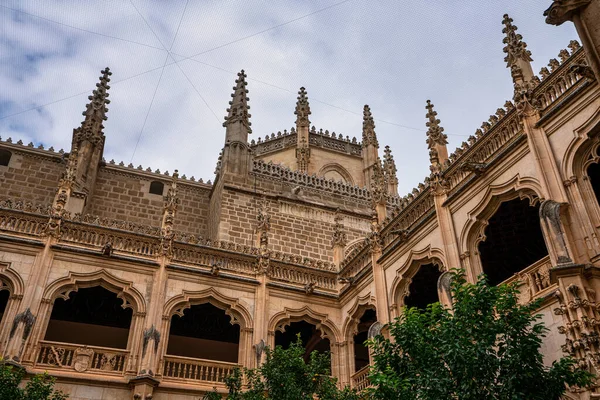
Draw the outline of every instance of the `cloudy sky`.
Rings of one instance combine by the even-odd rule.
[[[237,72],[243,68],[247,72],[254,138],[293,127],[295,119],[293,113],[298,87],[306,86],[312,110],[311,123],[317,127],[360,138],[363,104],[371,105],[381,146],[390,144],[399,170],[400,194],[408,192],[428,174],[428,155],[425,142],[425,101],[432,99],[453,150],[513,95],[510,75],[503,60],[502,14],[510,14],[533,54],[536,73],[577,35],[571,22],[559,27],[546,25],[542,13],[551,0],[515,0],[493,1],[469,0],[339,0],[304,1],[206,0],[73,0],[0,0],[0,136],[68,149],[73,129],[80,124],[87,97],[96,84],[101,69],[108,66],[113,70],[106,135],[105,158],[182,173],[211,180],[224,135],[222,123]]]

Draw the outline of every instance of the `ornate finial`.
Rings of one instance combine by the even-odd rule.
[[[343,221],[343,217],[339,208],[336,211],[334,218],[334,230],[332,238],[332,247],[339,246],[344,247],[347,243],[347,236],[344,231],[344,227],[342,223]]]
[[[227,110],[228,114],[225,118],[223,125],[225,127],[236,122],[240,122],[246,129],[248,133],[252,133],[250,118],[251,116],[248,111],[250,107],[248,104],[249,99],[247,96],[248,91],[246,87],[247,85],[245,78],[247,77],[243,69],[238,73],[238,77],[235,82],[236,86],[233,87],[234,92],[231,96],[233,100],[229,102],[230,107]]]
[[[296,106],[294,113],[297,117],[296,122],[297,127],[310,127],[309,115],[311,114],[310,107],[308,100],[307,93],[304,87],[301,87],[298,93],[297,101]]]
[[[526,82],[535,82],[540,79],[536,77],[531,66],[531,52],[527,49],[527,45],[520,34],[516,33],[517,27],[512,24],[512,19],[505,13],[503,21],[504,27],[502,32],[506,35],[502,42],[506,45],[503,50],[506,55],[505,60],[510,71],[514,84],[521,85]]]
[[[520,34],[516,33],[517,26],[512,24],[513,20],[506,13],[502,22],[504,25],[502,32],[506,35],[502,42],[506,45],[503,50],[507,54],[504,60],[507,62],[507,68],[512,68],[517,62],[520,59],[527,62],[531,62],[532,60],[530,51],[526,49],[527,45]]]
[[[369,105],[365,105],[363,111],[363,123],[362,142],[362,146],[365,147],[369,145],[373,145],[377,148],[379,148],[377,137],[375,131],[375,124],[371,112]]]
[[[397,169],[390,147],[386,145],[384,151],[384,155],[383,168],[388,184],[388,193],[392,195],[397,194],[397,186],[398,182],[397,175]]]
[[[370,187],[373,206],[374,207],[379,204],[383,204],[387,199],[387,192],[388,184],[387,177],[382,166],[381,160],[378,156],[374,165],[373,163],[373,174],[371,180],[371,187]]]
[[[110,103],[108,91],[110,88],[109,84],[112,73],[107,66],[105,69],[101,71],[102,75],[99,78],[99,83],[96,84],[96,88],[88,98],[91,101],[86,105],[86,109],[82,114],[85,118],[80,127],[74,131],[73,144],[78,146],[83,140],[87,140],[95,144],[100,143],[104,141],[103,128],[103,121],[107,120],[106,114],[109,109],[105,106]]]
[[[264,231],[268,231],[270,228],[270,216],[268,212],[268,208],[266,196],[265,198],[264,194],[261,198],[257,216],[257,231],[261,232]]]
[[[444,146],[448,144],[447,137],[443,132],[444,128],[439,125],[440,121],[441,120],[437,119],[436,120],[437,112],[433,110],[434,105],[432,104],[430,100],[427,100],[427,104],[425,108],[429,111],[425,114],[429,121],[425,124],[428,128],[426,142],[430,150],[436,145]]]

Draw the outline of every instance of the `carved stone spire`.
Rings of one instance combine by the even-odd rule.
[[[430,151],[430,163],[435,163],[444,164],[448,158],[448,154],[446,145],[448,144],[447,137],[443,132],[445,130],[440,125],[440,120],[436,118],[437,112],[433,110],[434,105],[428,99],[426,107],[427,111],[426,116],[429,121],[425,123],[428,128],[426,135],[427,135],[426,142]]]
[[[397,170],[396,166],[390,147],[386,145],[384,151],[384,155],[383,168],[387,183],[388,187],[387,190],[389,195],[393,196],[398,194],[398,187]]]
[[[505,14],[502,22],[504,25],[502,32],[506,35],[502,42],[506,45],[503,50],[506,55],[505,60],[507,64],[507,68],[510,68],[514,84],[515,83],[529,82],[534,76],[533,70],[531,64],[531,52],[527,49],[527,45],[520,34],[516,33],[517,29],[517,26],[512,24],[513,19],[508,16],[508,14]]]
[[[387,178],[382,165],[381,159],[377,156],[377,160],[372,169],[373,173],[370,186],[372,200],[374,209],[378,205],[386,203],[387,197]]]
[[[163,218],[161,228],[161,250],[163,255],[168,257],[172,256],[172,252],[174,236],[174,221],[176,212],[180,201],[177,194],[177,182],[179,175],[177,170],[175,170],[172,176],[172,181],[171,186],[164,197],[164,203]]]
[[[109,110],[106,106],[110,103],[108,91],[110,88],[109,84],[112,73],[107,66],[105,69],[101,71],[102,75],[99,78],[99,83],[96,84],[96,88],[88,98],[91,101],[86,105],[86,109],[82,114],[85,118],[80,127],[74,130],[73,135],[73,146],[81,147],[81,143],[86,140],[95,145],[104,143],[105,138],[103,132],[104,127],[103,123],[107,118],[106,114]]]
[[[249,112],[250,107],[248,104],[249,98],[247,97],[248,91],[246,87],[247,85],[245,78],[247,77],[243,69],[238,73],[238,77],[235,82],[237,84],[233,87],[234,93],[231,95],[232,99],[229,103],[230,106],[227,110],[228,114],[225,118],[223,126],[227,128],[226,137],[226,141],[233,142],[239,141],[245,143],[248,141],[248,134],[252,133],[250,118],[251,116]]]
[[[301,87],[298,93],[297,101],[296,106],[294,113],[296,116],[296,122],[297,130],[301,127],[309,127],[310,125],[309,115],[311,114],[310,107],[308,100],[307,93],[304,87]]]
[[[369,105],[365,105],[363,111],[363,121],[362,140],[362,144],[363,148],[372,145],[376,148],[379,148],[379,145],[375,131],[375,124],[371,112]]]

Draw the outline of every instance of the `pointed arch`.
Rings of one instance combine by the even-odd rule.
[[[113,275],[105,269],[100,270],[88,273],[69,272],[67,276],[56,280],[49,285],[45,289],[42,301],[52,304],[56,298],[62,298],[68,301],[70,292],[76,291],[81,288],[88,288],[96,286],[100,286],[108,290],[117,294],[117,297],[123,301],[122,308],[130,308],[136,313],[141,314],[145,314],[146,310],[146,304],[143,295],[133,286],[133,282],[121,279]]]
[[[24,290],[24,282],[18,272],[11,268],[10,264],[0,264],[0,280],[8,289],[11,295],[15,297],[19,297],[23,296]]]
[[[461,252],[468,254],[475,254],[478,243],[486,239],[484,232],[490,218],[498,209],[501,203],[519,198],[520,199],[527,199],[532,206],[543,200],[542,189],[537,179],[531,178],[521,178],[518,173],[517,175],[503,183],[489,186],[486,190],[485,194],[477,205],[467,212],[467,221],[461,231],[460,240]]]
[[[198,291],[188,291],[184,290],[181,294],[173,297],[166,302],[163,310],[163,319],[170,320],[173,315],[178,315],[182,317],[184,311],[194,305],[208,303],[224,311],[231,319],[232,326],[236,324],[243,328],[250,328],[253,326],[252,317],[247,308],[240,304],[238,299],[226,296],[221,293],[214,288],[211,287],[204,290]]]
[[[587,158],[586,156],[593,152],[594,148],[600,143],[600,108],[598,108],[587,120],[573,131],[574,137],[568,145],[560,167],[563,177],[568,178],[580,175],[583,169],[583,164]]]
[[[321,331],[321,337],[324,338],[329,339],[331,343],[341,342],[342,339],[339,330],[333,322],[329,319],[327,315],[313,311],[309,306],[303,306],[302,308],[296,309],[292,309],[287,307],[282,311],[274,315],[269,322],[269,333],[273,334],[277,331],[284,332],[286,327],[290,325],[293,322],[305,321],[316,326],[317,329]]]
[[[359,322],[361,317],[367,310],[371,309],[376,311],[375,297],[369,292],[364,295],[356,298],[353,305],[347,313],[348,315],[343,325],[342,331],[344,334],[344,338],[347,340],[356,334]]]
[[[354,181],[350,173],[343,167],[337,163],[328,163],[322,167],[319,171],[317,175],[323,177],[329,172],[334,172],[340,175],[344,179],[346,184],[354,185]]]
[[[442,272],[448,269],[445,257],[441,249],[428,245],[420,250],[410,250],[406,260],[396,272],[396,276],[392,282],[389,301],[392,309],[397,309],[402,300],[408,293],[408,289],[414,277],[422,265],[433,264]]]

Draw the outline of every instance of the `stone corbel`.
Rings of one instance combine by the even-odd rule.
[[[565,237],[565,230],[561,218],[561,209],[568,205],[565,203],[561,203],[551,200],[546,200],[541,203],[539,211],[540,220],[547,246],[554,258],[557,265],[564,265],[573,264],[573,260],[570,254]]]

